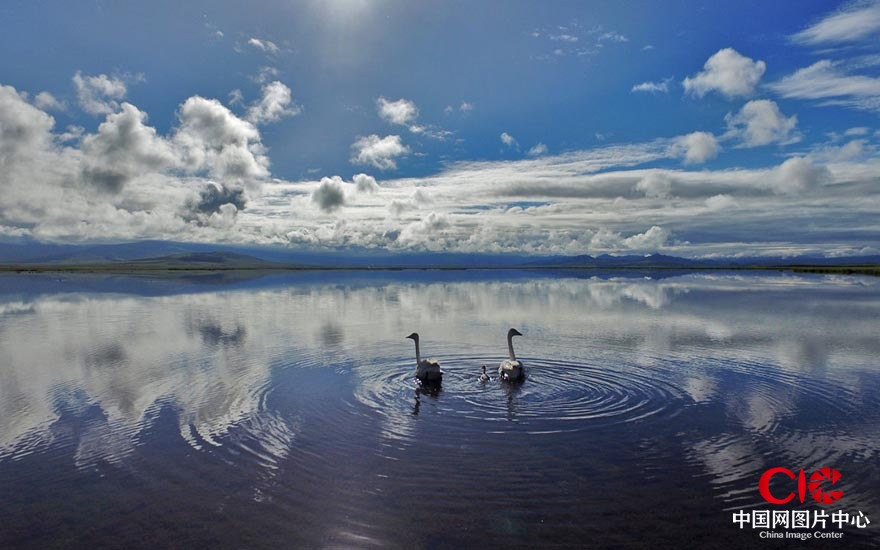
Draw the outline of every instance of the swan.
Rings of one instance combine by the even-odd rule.
[[[417,368],[416,377],[423,382],[440,382],[442,378],[443,372],[440,367],[440,363],[433,359],[421,359],[419,344],[419,335],[415,332],[406,337],[413,340],[415,344]]]
[[[516,357],[513,348],[512,340],[514,336],[523,336],[518,330],[512,328],[508,331],[507,338],[509,353],[509,359],[502,361],[499,366],[498,372],[501,379],[510,382],[514,382],[522,380],[525,374],[523,365]]]
[[[480,377],[480,381],[484,383],[490,381],[490,378],[486,370],[487,369],[486,365],[482,365],[482,373]]]

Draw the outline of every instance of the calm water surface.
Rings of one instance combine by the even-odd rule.
[[[696,274],[665,277],[513,272],[290,273],[251,279],[208,275],[179,279],[114,276],[26,275],[0,276],[0,546],[235,547],[436,547],[537,545],[750,546],[765,542],[731,524],[732,510],[768,507],[757,492],[757,480],[768,467],[840,469],[845,498],[829,509],[863,510],[874,522],[868,530],[847,532],[847,543],[877,545],[880,503],[880,279],[782,274]],[[530,377],[518,388],[478,380],[482,363],[492,372],[506,355],[505,333],[513,325],[525,334],[514,341]],[[423,354],[440,359],[446,374],[440,391],[426,391],[415,385],[411,331],[421,332]]]

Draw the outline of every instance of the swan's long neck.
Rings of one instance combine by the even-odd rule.
[[[416,359],[417,365],[421,363],[419,341],[418,339],[414,339],[416,355]]]
[[[513,335],[508,335],[508,338],[509,358],[512,361],[516,361],[516,358],[513,347]]]

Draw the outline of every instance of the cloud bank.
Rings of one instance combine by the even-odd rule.
[[[196,95],[184,99],[177,108],[173,125],[164,133],[151,126],[149,115],[121,95],[93,94],[108,109],[94,130],[58,129],[48,100],[0,85],[0,236],[6,239],[25,238],[59,242],[84,242],[157,239],[260,244],[292,247],[548,254],[646,253],[659,251],[688,256],[819,253],[836,255],[876,250],[880,241],[877,163],[870,128],[859,126],[829,142],[756,168],[712,168],[710,162],[722,153],[721,141],[740,148],[796,142],[799,121],[770,100],[750,100],[729,113],[723,137],[704,130],[639,143],[615,144],[554,154],[538,143],[518,160],[450,162],[433,175],[377,180],[372,174],[358,173],[348,179],[335,175],[291,182],[274,178],[260,128],[299,111],[287,86],[275,80],[262,85],[260,97],[235,112],[217,100]],[[370,135],[354,140],[351,162],[378,170],[395,170],[398,161],[413,153],[398,135]],[[408,125],[417,114],[400,101],[388,103],[388,117]],[[500,135],[501,146],[520,149],[515,137],[505,132]]]

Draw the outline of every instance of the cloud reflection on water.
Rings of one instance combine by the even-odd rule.
[[[819,439],[844,453],[875,457],[867,448],[879,435],[856,420],[849,426],[829,425],[839,436],[825,435],[822,426],[807,434],[791,422],[813,405],[828,406],[832,394],[817,389],[820,382],[853,399],[850,410],[866,409],[876,416],[876,398],[864,393],[865,371],[876,377],[878,299],[876,279],[700,274],[661,279],[539,277],[508,280],[471,280],[463,273],[460,281],[329,281],[151,297],[111,294],[71,293],[10,296],[0,307],[0,460],[23,457],[59,444],[54,427],[70,415],[84,419],[83,428],[70,443],[78,467],[125,463],[160,413],[170,407],[176,414],[180,436],[195,449],[228,445],[244,446],[268,470],[282,466],[303,426],[317,419],[272,402],[278,374],[287,368],[331,368],[351,382],[362,406],[389,400],[407,415],[384,414],[356,421],[375,422],[379,434],[400,444],[416,439],[426,406],[442,412],[455,403],[455,392],[447,390],[440,398],[414,394],[414,387],[396,386],[409,370],[412,350],[403,336],[414,330],[422,331],[426,355],[502,358],[506,351],[503,335],[509,325],[525,330],[518,350],[524,358],[550,358],[612,368],[627,366],[672,385],[696,407],[720,406],[726,419],[724,431],[685,439],[686,450],[722,486],[728,475],[740,479],[753,473],[762,454],[749,437],[789,441],[793,462],[813,460],[807,445]],[[519,400],[530,397],[527,392],[512,396],[508,416],[517,417]]]

